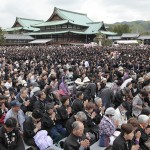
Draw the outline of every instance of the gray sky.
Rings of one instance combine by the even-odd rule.
[[[0,0],[0,27],[5,28],[11,27],[15,21],[15,18],[18,17],[34,19],[39,19],[46,20],[49,18],[53,11],[54,7],[55,7],[87,14],[89,18],[90,18],[94,21],[104,21],[104,23],[111,23],[123,21],[145,20],[150,20],[150,0]]]

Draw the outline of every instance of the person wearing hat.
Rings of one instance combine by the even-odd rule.
[[[61,139],[65,137],[66,133],[66,129],[62,127],[62,125],[57,122],[59,122],[59,118],[57,116],[59,115],[56,115],[55,108],[53,103],[48,103],[46,106],[46,111],[43,115],[42,120],[42,129],[47,130],[48,133],[52,139],[53,139],[54,143],[58,143]]]
[[[115,114],[115,109],[112,107],[108,107],[110,108],[107,108],[103,117],[99,125],[99,136],[100,134],[99,142],[99,146],[101,147],[105,147],[109,146],[110,138],[111,134],[112,136],[118,126],[118,121],[113,121],[113,119],[112,119]]]
[[[13,100],[12,102],[11,100],[10,106],[11,104],[11,108],[6,114],[4,121],[5,122],[8,118],[13,117],[17,120],[17,125],[20,131],[23,131],[23,123],[25,120],[25,116],[23,112],[20,108],[21,107],[21,103],[17,100]]]
[[[72,96],[74,98],[76,98],[76,95],[78,91],[83,91],[84,89],[84,84],[81,80],[80,78],[77,78],[74,83],[73,87]]]
[[[9,118],[5,121],[4,126],[0,128],[0,149],[3,150],[25,150],[25,149],[22,138],[20,134],[18,129],[17,128],[17,122],[15,118],[11,117]]]

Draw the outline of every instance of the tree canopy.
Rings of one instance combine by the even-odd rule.
[[[122,35],[124,33],[130,33],[131,31],[130,27],[126,24],[115,24],[117,25],[113,25],[110,29],[112,31],[118,33],[118,35]]]
[[[5,41],[4,34],[2,28],[0,26],[0,45],[2,45]]]

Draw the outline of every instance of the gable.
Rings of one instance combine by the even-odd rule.
[[[51,19],[50,17],[49,20],[46,22],[51,21],[64,20],[59,16],[60,15],[54,14]]]

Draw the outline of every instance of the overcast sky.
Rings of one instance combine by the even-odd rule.
[[[144,20],[150,20],[150,0],[0,0],[0,27],[5,28],[11,27],[15,21],[15,18],[18,17],[34,19],[38,19],[47,20],[50,16],[53,11],[54,7],[58,7],[59,8],[78,12],[82,13],[86,13],[90,19],[91,18],[94,21],[104,21],[104,23],[111,23],[123,21]]]

